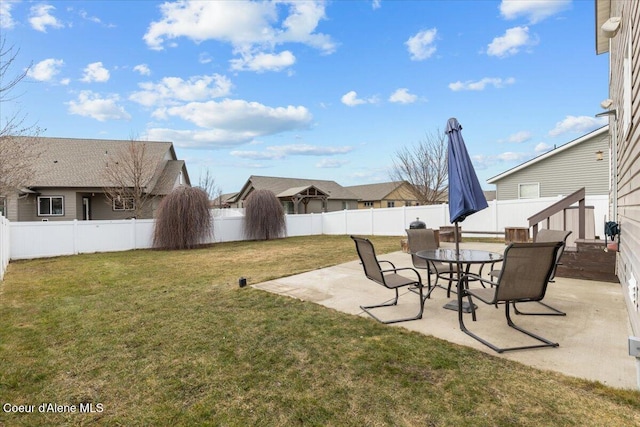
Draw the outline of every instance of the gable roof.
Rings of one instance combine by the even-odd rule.
[[[239,197],[246,196],[247,192],[251,187],[256,190],[264,189],[272,191],[275,194],[281,194],[288,190],[303,187],[313,186],[324,193],[328,194],[328,199],[333,200],[337,199],[342,200],[358,200],[358,196],[340,185],[334,181],[326,180],[321,180],[277,177],[259,176],[251,175],[247,181],[235,198],[236,202]]]
[[[39,154],[34,163],[34,173],[30,182],[25,183],[24,187],[91,187],[102,188],[110,185],[103,172],[109,158],[127,147],[132,142],[128,140],[106,140],[44,137],[10,137],[16,139],[16,143],[20,143],[21,138],[29,138],[35,145],[35,151]],[[185,184],[189,182],[184,161],[177,160],[172,142],[138,141],[146,144],[146,152],[149,157],[159,168],[151,181],[150,186],[154,194],[166,194],[173,186],[182,171]]]
[[[397,181],[393,182],[389,182],[362,185],[350,186],[344,187],[348,190],[357,195],[359,199],[366,201],[383,200],[394,191],[405,184],[405,181]]]
[[[540,162],[548,158],[556,155],[579,144],[605,133],[609,132],[609,125],[606,125],[585,135],[551,150],[519,165],[504,172],[488,179],[486,183],[493,184],[510,175],[530,166]]]

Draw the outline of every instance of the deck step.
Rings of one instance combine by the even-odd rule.
[[[605,251],[606,244],[604,240],[580,239],[575,241],[577,247],[568,247],[564,252],[560,261],[561,262],[556,271],[556,276],[561,277],[610,282],[618,283],[619,281],[615,273],[616,255],[616,251]]]

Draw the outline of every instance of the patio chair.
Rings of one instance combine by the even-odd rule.
[[[557,253],[556,260],[549,282],[553,283],[556,271],[558,265],[561,265],[560,260],[566,246],[566,240],[572,232],[563,230],[557,230],[541,229],[537,234],[535,240],[537,242],[562,242],[562,245]],[[514,312],[519,315],[543,315],[566,316],[566,313],[541,301],[536,302],[550,310],[551,311],[539,312],[523,312],[518,309],[515,303],[513,304]]]
[[[448,281],[447,293],[447,297],[450,297],[452,283],[458,280],[453,278],[456,271],[453,265],[445,263],[436,263],[426,260],[415,255],[417,252],[425,250],[434,250],[438,248],[435,238],[435,234],[433,229],[406,229],[409,250],[414,268],[420,269],[424,269],[428,271],[428,285],[429,295],[432,288],[431,279],[431,275],[435,273],[435,282],[433,286],[445,287],[438,285],[439,278]]]
[[[421,276],[417,270],[409,267],[405,268],[396,268],[394,264],[389,261],[378,260],[376,256],[374,247],[369,239],[353,236],[350,237],[355,243],[357,252],[364,270],[365,276],[369,279],[387,288],[395,291],[395,298],[387,302],[375,305],[365,306],[360,306],[361,309],[379,322],[387,324],[421,319],[423,314],[425,297],[423,294],[423,286]],[[382,320],[370,311],[373,309],[397,305],[399,297],[399,289],[403,287],[415,287],[419,295],[419,309],[418,314],[412,317],[388,320]],[[409,278],[399,274],[400,271],[411,271],[415,274],[415,278]],[[387,269],[381,268],[380,263],[390,264],[391,268]]]
[[[466,296],[472,309],[472,313],[475,314],[472,297],[491,305],[505,304],[505,315],[508,326],[517,330],[541,342],[541,344],[501,348],[480,337],[467,329],[464,323],[462,310],[458,310],[459,325],[462,331],[499,353],[516,350],[546,347],[557,347],[558,344],[515,325],[511,319],[509,307],[517,302],[539,301],[543,299],[546,291],[547,285],[555,267],[558,252],[563,243],[559,242],[539,242],[537,243],[512,243],[505,249],[502,267],[498,279],[494,282],[483,278],[479,275],[469,273],[462,276],[459,283],[458,306],[462,308],[462,299]],[[469,289],[468,282],[470,278],[491,285],[487,288]]]

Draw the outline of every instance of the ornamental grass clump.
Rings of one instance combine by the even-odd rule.
[[[162,200],[158,206],[153,237],[153,247],[163,249],[190,249],[202,244],[204,239],[209,236],[212,231],[212,223],[208,205],[208,195],[202,188],[181,186],[176,188]]]
[[[284,237],[286,230],[284,211],[282,205],[274,193],[268,190],[256,190],[245,200],[245,206],[244,229],[246,237],[251,240],[267,240],[282,237]]]

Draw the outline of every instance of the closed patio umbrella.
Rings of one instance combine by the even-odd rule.
[[[455,240],[456,256],[460,257],[459,244],[459,227],[458,223],[463,221],[468,216],[489,206],[484,195],[465,145],[461,132],[462,127],[456,118],[449,118],[445,131],[448,136],[448,198],[450,222],[455,224],[454,234]],[[447,304],[445,308],[457,309],[457,301]],[[469,312],[470,308],[466,302],[463,305],[463,311]],[[461,266],[459,261],[457,267],[457,273],[459,278]]]
[[[448,134],[448,197],[450,222],[455,224],[455,231],[456,251],[459,252],[458,235],[458,223],[463,221],[467,216],[489,207],[479,182],[472,163],[467,151],[461,132],[462,127],[456,118],[450,118],[447,123],[445,132]]]

